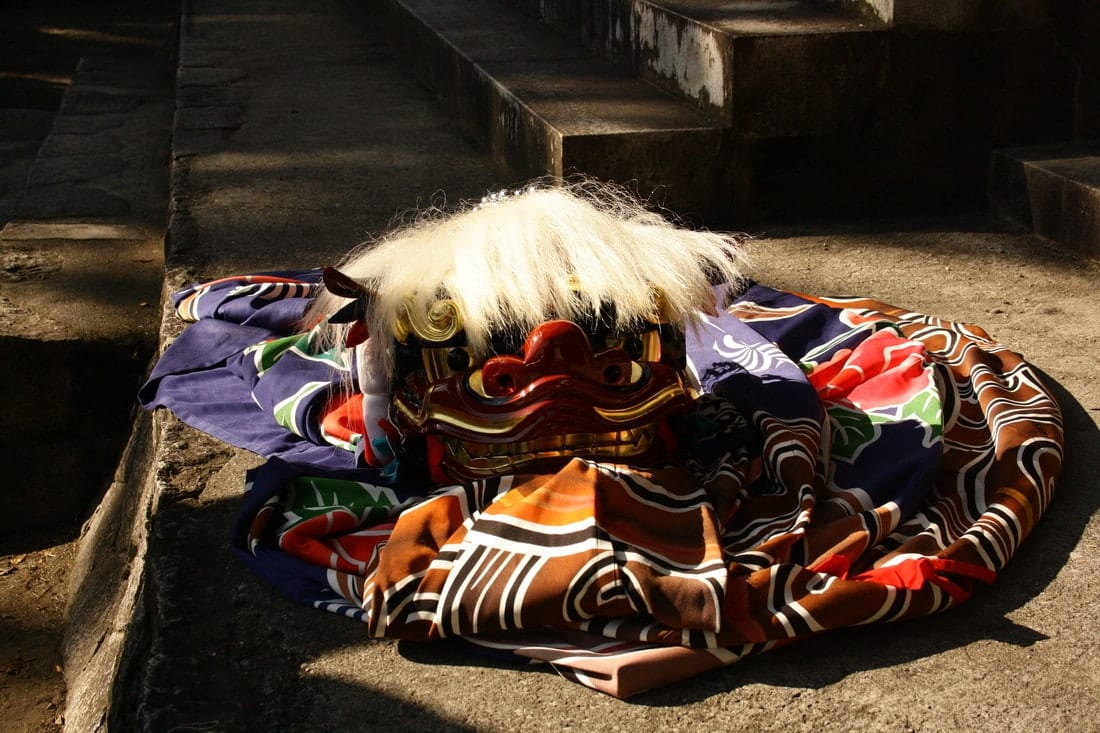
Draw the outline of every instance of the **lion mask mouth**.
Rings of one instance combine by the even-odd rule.
[[[606,333],[566,320],[552,320],[534,327],[515,353],[495,354],[477,361],[456,345],[404,344],[406,369],[397,375],[390,419],[404,442],[410,446],[421,440],[433,477],[467,480],[558,465],[576,457],[619,462],[654,462],[670,454],[674,448],[665,420],[690,409],[695,396],[683,377],[683,333],[668,324],[649,325],[630,333]],[[420,364],[409,358],[408,349],[420,350]]]

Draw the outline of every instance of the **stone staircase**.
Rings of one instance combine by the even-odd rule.
[[[567,43],[550,30],[535,23],[515,9],[490,0],[456,3],[437,0],[409,0],[392,5],[391,30],[398,45],[418,49],[409,59],[420,79],[434,90],[468,135],[491,151],[496,160],[517,179],[582,172],[602,179],[633,183],[644,193],[663,186],[674,192],[670,206],[716,213],[731,195],[726,149],[728,134],[702,112],[592,54],[578,44]]]
[[[509,0],[510,4],[601,56],[617,61],[622,67],[699,108],[715,122],[742,137],[759,139],[831,131],[866,107],[869,91],[877,87],[886,48],[884,22],[849,8],[838,9],[812,0],[711,2],[685,0],[579,3],[560,3],[549,0]]]
[[[976,3],[959,0],[823,2],[819,0],[470,0],[386,0],[388,38],[471,138],[490,151],[503,170],[516,179],[581,173],[625,184],[676,211],[714,225],[751,227],[762,222],[936,213],[984,208],[990,199],[990,161],[993,151],[1066,141],[1097,132],[1086,88],[1099,75],[1090,42],[1094,14],[1083,2],[1071,9],[1048,0]]]
[[[200,0],[184,4],[173,129],[168,288],[198,277],[321,264],[410,205],[471,196],[530,175],[581,170],[649,190],[659,185],[676,210],[758,220],[856,211],[860,215],[984,206],[990,151],[1080,137],[1081,68],[1059,56],[1057,35],[1027,14],[1025,0],[974,4],[985,14],[951,27],[947,0],[848,3],[726,2],[741,12],[720,35],[703,11],[717,4],[679,2],[677,13],[700,27],[674,35],[687,58],[704,58],[693,46],[711,33],[733,66],[718,65],[722,94],[677,92],[675,81],[697,72],[654,60],[654,36],[592,33],[602,18],[579,0],[386,0],[386,19],[358,11],[368,0],[304,3],[287,0]],[[1091,638],[1073,622],[1095,610],[1079,579],[1095,577],[1095,556],[1074,550],[1095,541],[1095,502],[1087,491],[1065,491],[1003,592],[965,616],[947,615],[935,629],[890,629],[868,643],[884,652],[871,660],[845,636],[828,643],[815,669],[789,657],[659,694],[640,705],[585,699],[549,673],[531,678],[456,654],[368,640],[359,628],[292,605],[226,558],[225,534],[239,505],[244,473],[257,459],[192,431],[164,413],[139,417],[118,473],[81,540],[65,652],[66,730],[339,730],[379,719],[399,730],[560,730],[598,722],[606,728],[797,727],[808,719],[849,721],[852,726],[953,727],[1072,719],[1070,700],[1096,700],[1082,653]],[[890,229],[862,233],[761,238],[752,242],[757,278],[783,287],[821,293],[862,292],[945,317],[992,326],[999,338],[1024,350],[1064,390],[1071,471],[1064,476],[1066,487],[1084,486],[1096,472],[1094,358],[1079,326],[1090,307],[1092,269],[1040,248],[1024,233],[987,230],[981,227]],[[385,33],[453,113],[439,111],[381,45]],[[1039,685],[1022,686],[1005,707],[986,704],[1009,686],[1022,659]],[[508,172],[499,177],[453,132],[453,118]],[[917,668],[937,694],[915,700],[897,673]],[[162,341],[182,326],[166,313]],[[1048,627],[1065,630],[1036,646]],[[891,714],[920,708],[920,720]]]

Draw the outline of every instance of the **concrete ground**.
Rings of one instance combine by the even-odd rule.
[[[997,582],[955,612],[918,622],[838,632],[625,702],[586,690],[542,668],[509,669],[466,657],[456,648],[370,641],[356,623],[295,605],[256,579],[229,555],[226,538],[243,489],[243,474],[258,458],[224,446],[162,414],[139,420],[116,479],[84,535],[74,577],[66,655],[67,730],[540,730],[1100,730],[1100,517],[1100,380],[1095,379],[1100,272],[981,215],[947,220],[765,228],[750,245],[753,275],[766,284],[821,294],[862,294],[949,319],[978,323],[1041,367],[1060,394],[1067,423],[1068,460],[1058,495],[1047,516]],[[334,0],[189,0],[182,20],[165,289],[227,273],[322,265],[388,224],[396,213],[435,201],[476,197],[506,184],[458,134],[384,44],[385,31],[369,13]],[[181,325],[166,312],[161,338],[177,333]]]

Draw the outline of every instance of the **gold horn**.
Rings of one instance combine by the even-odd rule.
[[[425,308],[418,307],[416,300],[410,297],[406,299],[394,325],[394,336],[400,342],[406,342],[410,334],[423,341],[442,342],[452,338],[464,327],[460,310],[456,301],[449,299],[443,299],[432,302]]]

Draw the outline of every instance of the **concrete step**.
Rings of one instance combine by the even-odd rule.
[[[797,0],[771,3],[703,0],[630,0],[583,3],[572,0],[476,0],[391,0],[390,43],[409,51],[408,61],[455,115],[468,134],[491,151],[518,178],[576,170],[617,181],[634,181],[643,192],[662,185],[671,192],[667,203],[683,211],[703,213],[711,225],[750,228],[764,222],[843,217],[915,215],[973,210],[987,203],[988,155],[992,149],[1073,137],[1075,66],[1052,26],[946,31],[932,27],[891,27],[851,7]],[[678,95],[699,110],[695,117],[631,76],[636,73]],[[585,55],[585,45],[620,60],[604,62]]]
[[[1052,0],[999,0],[995,2],[975,2],[971,0],[859,0],[879,17],[898,27],[922,28],[946,31],[970,31],[974,30],[1036,28],[1046,24],[1049,11],[1056,3]]]
[[[998,28],[1034,28],[1044,24],[1051,9],[1056,4],[1051,0],[1003,0],[991,3],[982,3],[971,0],[816,0],[823,4],[843,6],[896,27],[934,29],[948,31],[957,31]]]
[[[172,66],[168,55],[154,52],[82,58],[50,127],[23,176],[24,184],[10,194],[13,203],[0,231],[0,381],[9,387],[0,408],[0,448],[14,476],[0,492],[0,533],[65,524],[81,517],[108,482],[130,429],[135,391],[156,346],[157,305],[163,278],[163,247],[167,193],[167,143],[172,110],[171,90]],[[22,116],[14,116],[13,127],[29,122]]]
[[[1001,216],[1017,223],[1054,242],[1063,248],[1089,259],[1100,260],[1100,139],[1054,145],[997,150],[992,157],[990,193],[992,207]]]
[[[548,0],[511,0],[529,14],[670,91],[689,100],[746,139],[827,133],[865,111],[882,82],[887,49],[884,22],[852,9],[805,0],[762,3],[756,0],[599,0],[589,3]]]
[[[731,197],[726,129],[690,106],[604,60],[597,59],[580,46],[569,44],[512,8],[486,0],[458,3],[445,0],[394,0],[389,3],[390,37],[396,48],[411,51],[407,59],[423,82],[432,89],[468,135],[485,148],[517,179],[546,175],[562,176],[577,172],[634,186],[644,195],[656,190],[663,203],[681,212],[715,215],[728,208]]]

